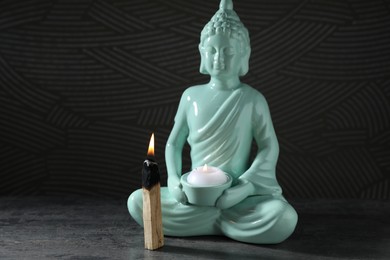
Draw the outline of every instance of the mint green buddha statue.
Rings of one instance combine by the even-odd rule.
[[[279,148],[266,100],[261,93],[240,81],[240,77],[248,73],[248,63],[251,50],[248,32],[233,9],[232,1],[222,1],[219,9],[202,31],[199,47],[201,58],[200,72],[211,76],[207,84],[190,87],[182,95],[172,131],[167,142],[165,155],[168,174],[168,187],[161,188],[161,197],[164,235],[172,236],[224,235],[239,241],[258,244],[272,244],[281,242],[291,235],[295,228],[298,219],[296,211],[282,196],[282,191],[276,179],[275,172]],[[182,173],[182,149],[187,140],[191,148],[192,169],[205,164],[215,166],[230,174],[233,180],[232,186],[224,191],[213,206],[200,206],[189,204],[180,180]],[[128,202],[129,213],[142,226],[142,190],[137,190],[130,195]],[[254,161],[249,161],[251,146],[253,139],[259,147]]]

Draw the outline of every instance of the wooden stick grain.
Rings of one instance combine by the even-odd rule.
[[[144,232],[145,248],[150,250],[154,250],[160,248],[164,245],[164,238],[162,224],[161,202],[160,187],[160,183],[157,183],[149,189],[143,188],[143,212]]]

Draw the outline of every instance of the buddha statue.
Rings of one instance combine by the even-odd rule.
[[[251,50],[248,32],[233,9],[232,1],[221,1],[219,9],[201,32],[199,48],[201,58],[200,73],[210,75],[210,81],[206,84],[189,87],[182,95],[171,132],[166,145],[165,156],[168,175],[168,186],[161,189],[162,216],[164,234],[170,236],[224,235],[238,241],[259,244],[273,244],[282,242],[291,235],[295,228],[298,219],[296,211],[283,197],[281,188],[276,179],[275,171],[279,150],[278,144],[267,103],[264,97],[259,91],[240,81],[240,77],[248,72],[248,63]],[[232,186],[224,191],[213,206],[198,206],[189,203],[180,181],[182,173],[182,151],[186,140],[191,148],[190,156],[193,168],[207,164],[217,167],[230,174],[233,180]],[[143,225],[142,214],[142,190],[137,190],[131,194],[128,200],[128,210],[138,224]],[[254,140],[258,148],[255,158],[250,160],[251,145]]]

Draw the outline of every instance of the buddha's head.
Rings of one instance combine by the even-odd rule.
[[[233,9],[233,5],[231,0],[226,1],[222,0],[220,4],[220,8],[202,30],[200,40],[199,49],[201,56],[200,72],[203,74],[208,74],[212,76],[226,77],[233,76],[242,76],[246,74],[249,68],[250,44],[249,33]]]

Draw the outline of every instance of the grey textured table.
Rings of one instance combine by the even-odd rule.
[[[247,244],[234,241],[224,237],[201,237],[183,238],[165,237],[165,247],[156,251],[143,250],[143,230],[129,217],[126,206],[126,199],[111,199],[72,197],[59,198],[33,197],[20,198],[2,197],[0,201],[0,259],[158,259],[390,259],[390,201],[332,200],[296,200],[291,202],[298,212],[300,219],[296,231],[288,240],[281,244],[268,246]]]

